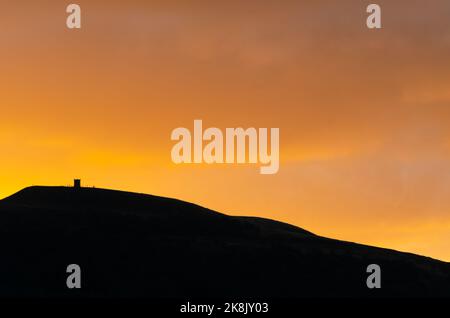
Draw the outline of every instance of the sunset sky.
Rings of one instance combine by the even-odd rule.
[[[66,26],[66,7],[70,1],[0,1],[0,197],[5,197],[29,185],[69,185],[74,177],[80,177],[84,185],[127,190],[184,199],[228,214],[261,216],[292,223],[320,235],[411,252],[450,261],[450,2],[446,0],[416,1],[412,0],[372,1],[381,5],[383,30],[369,30],[366,26],[366,8],[370,1],[351,0],[309,1],[202,1],[172,0],[159,1],[73,0],[82,7],[82,30],[69,30]],[[204,127],[280,127],[280,165],[278,175],[259,175],[259,165],[176,165],[172,163],[170,133],[177,127],[193,128],[193,119],[202,119]]]

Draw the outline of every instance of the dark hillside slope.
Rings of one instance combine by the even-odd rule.
[[[29,187],[0,202],[0,297],[195,297],[225,297],[229,296],[276,297],[350,296],[365,297],[392,296],[450,296],[450,264],[420,256],[324,238],[288,224],[254,217],[232,217],[181,201],[148,195],[101,189],[57,187]],[[370,291],[366,286],[366,266],[373,263],[382,267],[382,289]],[[66,287],[66,267],[70,264],[79,264],[82,270],[82,289],[70,290]]]

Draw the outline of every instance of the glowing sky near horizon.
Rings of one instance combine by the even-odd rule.
[[[365,25],[367,3],[360,1],[130,1],[76,1],[82,8],[82,30],[75,31],[65,28],[65,3],[58,1],[28,1],[0,3],[0,198],[33,184],[54,185],[70,184],[73,177],[80,177],[84,184],[169,196],[197,203],[225,213],[267,217],[291,223],[321,235],[412,252],[450,261],[450,4],[447,0],[415,1],[377,1],[382,7],[383,30],[368,30]],[[202,119],[205,127],[280,127],[281,165],[277,175],[260,175],[258,167],[250,165],[176,165],[171,162],[171,131],[178,127],[192,128],[194,119]]]

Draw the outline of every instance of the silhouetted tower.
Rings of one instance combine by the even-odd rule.
[[[74,188],[81,188],[81,180],[79,179],[74,179]]]

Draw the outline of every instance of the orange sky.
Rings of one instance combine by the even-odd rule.
[[[447,0],[415,1],[377,1],[383,8],[383,30],[366,29],[366,1],[174,1],[75,1],[83,10],[82,30],[75,31],[65,28],[66,4],[60,1],[29,1],[1,3],[0,18],[0,198],[31,184],[59,185],[71,183],[72,177],[81,177],[85,184],[136,191],[185,199],[229,214],[256,215],[286,221],[322,235],[418,253],[450,261],[450,4]],[[176,165],[171,162],[171,130],[181,126],[191,128],[195,119],[202,119],[205,127],[280,127],[281,165],[277,175],[260,175],[258,166],[208,165]]]

